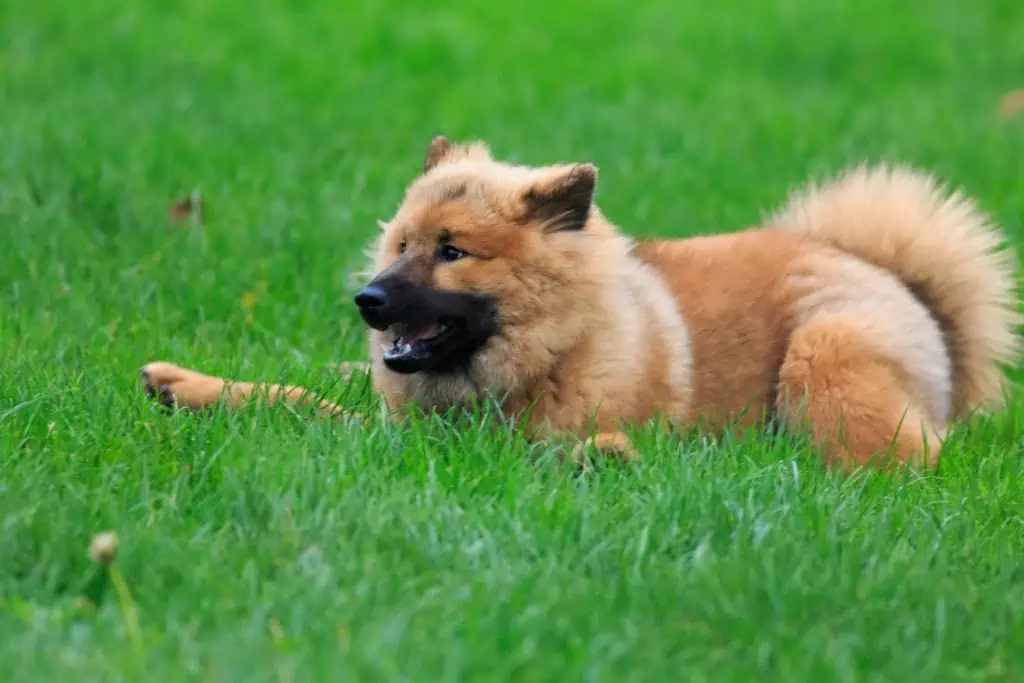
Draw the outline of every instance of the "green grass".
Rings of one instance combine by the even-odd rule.
[[[1024,86],[1024,8],[1019,1],[759,0],[622,3],[603,0],[423,3],[196,0],[157,2],[7,0],[0,14],[0,367],[0,667],[7,681],[248,681],[951,681],[1024,680],[1024,401],[1015,395],[1009,414],[972,421],[954,433],[940,470],[925,477],[825,473],[804,443],[746,433],[719,439],[637,430],[644,462],[574,477],[554,463],[554,451],[506,430],[491,434],[487,415],[460,426],[431,418],[405,428],[315,421],[282,409],[169,415],[146,400],[135,382],[140,364],[162,358],[221,374],[314,384],[352,404],[367,399],[364,385],[338,386],[327,364],[362,357],[365,332],[349,304],[363,245],[394,208],[433,134],[486,138],[501,157],[532,163],[590,159],[601,167],[599,203],[629,233],[683,235],[744,227],[780,202],[788,188],[862,159],[904,161],[927,167],[969,192],[1024,245],[1024,116],[1002,121],[995,113],[1003,93]],[[114,588],[85,552],[93,533],[116,528],[122,543],[117,564],[137,610],[139,629],[131,629]],[[167,225],[168,202],[197,186],[208,200],[209,216],[201,230]]]

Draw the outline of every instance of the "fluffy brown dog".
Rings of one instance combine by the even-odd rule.
[[[851,467],[889,452],[902,462],[934,464],[948,423],[974,410],[998,407],[1005,391],[1001,366],[1016,360],[1018,313],[1012,257],[997,232],[964,196],[944,193],[929,177],[904,168],[858,168],[823,186],[805,189],[760,227],[736,233],[676,240],[630,241],[593,204],[597,170],[587,163],[528,168],[495,161],[483,143],[455,144],[440,136],[429,147],[422,175],[411,184],[394,218],[383,225],[373,253],[373,278],[354,299],[370,329],[370,363],[374,385],[391,409],[414,405],[430,410],[468,405],[484,397],[496,398],[509,416],[522,416],[534,437],[565,434],[632,457],[622,425],[663,417],[682,426],[701,424],[711,429],[772,419],[792,429],[808,429],[828,461]],[[237,405],[264,389],[269,400],[304,401],[311,395],[304,388],[231,382],[155,362],[141,371],[147,388],[174,403],[198,409],[226,396]],[[334,414],[342,409],[325,401],[320,407]]]

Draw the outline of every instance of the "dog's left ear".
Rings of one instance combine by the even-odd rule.
[[[545,232],[551,232],[583,229],[590,215],[598,173],[596,166],[589,163],[581,163],[553,167],[542,172],[541,176],[528,187],[524,195],[527,220],[543,222]]]

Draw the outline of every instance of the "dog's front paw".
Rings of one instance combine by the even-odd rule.
[[[573,449],[571,457],[573,462],[578,465],[586,465],[586,456],[588,451],[592,450],[603,456],[612,456],[627,462],[636,460],[638,455],[630,440],[625,434],[618,432],[603,432],[590,437],[584,442],[579,444]]]
[[[192,409],[199,409],[212,405],[218,401],[224,389],[224,380],[180,367],[171,363],[159,361],[147,364],[140,369],[140,379],[147,394],[169,407],[186,407]]]

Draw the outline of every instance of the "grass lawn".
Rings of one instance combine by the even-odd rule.
[[[364,381],[340,385],[329,364],[363,357],[365,332],[350,301],[363,247],[416,173],[431,135],[486,138],[500,157],[533,163],[588,159],[601,167],[598,204],[629,233],[686,235],[745,227],[781,201],[789,188],[863,159],[909,161],[964,187],[1024,246],[1024,116],[999,117],[999,99],[1024,83],[1024,5],[1018,0],[776,0],[615,2],[611,0],[396,2],[6,0],[0,14],[0,468],[0,668],[6,681],[751,681],[1024,681],[1024,397],[1014,396],[1008,414],[973,420],[954,433],[939,471],[921,477],[825,473],[805,443],[744,432],[718,439],[637,429],[643,463],[574,477],[555,463],[551,447],[529,446],[515,432],[488,433],[486,416],[457,427],[432,418],[406,428],[311,420],[285,409],[224,411],[205,417],[163,411],[142,396],[135,373],[145,361],[164,359],[223,375],[317,385],[352,405],[369,399]],[[93,534],[109,529],[121,535],[117,568],[130,602],[86,552]],[[168,223],[168,204],[198,187],[208,205],[203,227]]]

